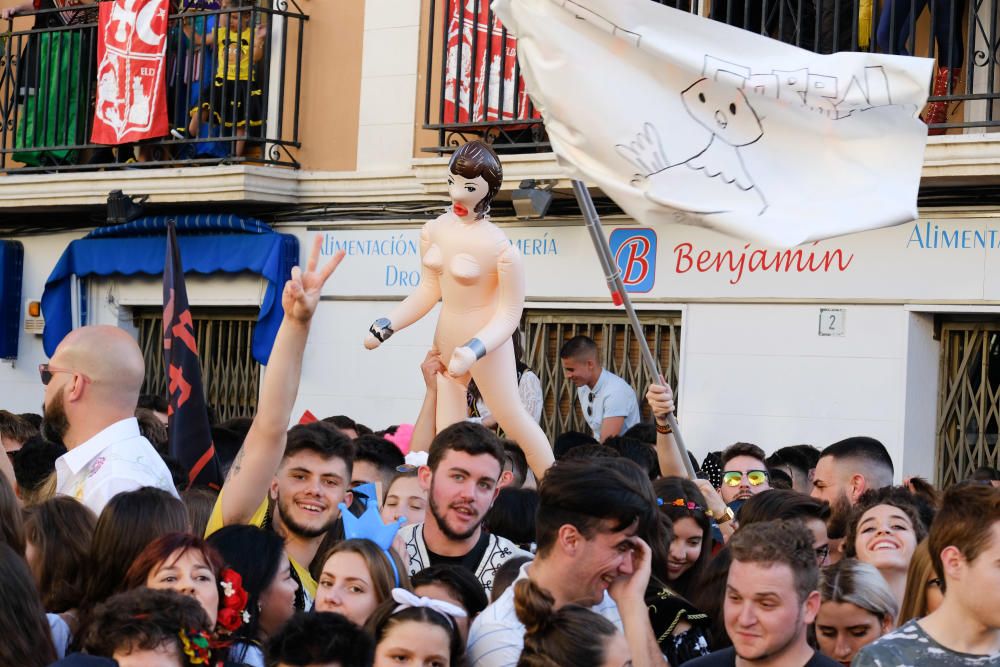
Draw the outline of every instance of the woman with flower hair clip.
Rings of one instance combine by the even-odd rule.
[[[402,589],[393,589],[391,596],[380,605],[369,619],[365,627],[373,637],[376,643],[374,667],[395,667],[400,664],[432,665],[436,667],[460,667],[464,665],[464,645],[454,619],[465,616],[465,611],[459,607],[444,601],[419,596]]]
[[[143,586],[153,589],[172,590],[195,598],[207,612],[212,629],[212,647],[221,648],[229,645],[229,639],[251,615],[247,612],[248,595],[242,584],[242,577],[234,570],[224,567],[222,557],[217,550],[200,538],[187,533],[171,533],[157,539],[141,552],[127,572],[125,582],[127,590]]]

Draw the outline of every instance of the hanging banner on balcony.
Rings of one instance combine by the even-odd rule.
[[[92,143],[115,145],[164,136],[169,131],[165,92],[166,35],[168,24],[169,0],[113,0],[100,3],[98,29],[98,53],[97,86]]]
[[[490,10],[490,0],[448,0],[447,54],[444,96],[443,123],[488,123],[500,121],[539,119],[541,115],[531,106],[516,59],[516,40],[508,34]]]
[[[619,0],[495,0],[493,9],[518,40],[518,57],[531,97],[542,113],[549,137],[559,160],[602,189],[630,215],[645,224],[676,222],[704,225],[744,239],[785,246],[913,220],[927,130],[917,116],[927,100],[933,60],[862,53],[817,54],[653,2],[623,2]]]

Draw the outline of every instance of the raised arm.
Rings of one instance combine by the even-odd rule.
[[[440,268],[429,268],[426,263],[428,251],[432,251],[432,246],[430,226],[434,224],[434,220],[425,224],[421,232],[421,278],[419,286],[386,316],[377,320],[371,325],[369,334],[363,343],[367,349],[374,349],[396,332],[400,331],[426,315],[441,298],[440,281]],[[432,252],[438,252],[436,248]]]
[[[410,451],[428,451],[436,432],[437,375],[445,370],[440,354],[437,349],[431,348],[420,366],[425,385],[425,397],[411,437]]]
[[[684,478],[688,477],[687,469],[678,449],[671,430],[667,422],[666,416],[674,411],[674,404],[671,388],[667,385],[651,384],[646,395],[646,399],[654,416],[657,428],[656,449],[661,475],[665,477],[672,476]]]
[[[233,464],[223,488],[221,507],[224,524],[243,523],[251,518],[267,494],[268,488],[283,456],[288,425],[300,382],[303,355],[312,318],[318,304],[322,287],[344,257],[344,251],[338,251],[322,269],[316,270],[323,238],[317,234],[304,274],[299,267],[293,268],[291,278],[284,287],[282,301],[285,315],[276,337],[262,383],[258,410],[244,443]]]
[[[524,305],[525,291],[525,280],[522,260],[518,250],[503,237],[503,246],[498,257],[498,300],[496,312],[483,328],[478,331],[469,341],[454,350],[447,371],[453,376],[457,377],[466,374],[474,362],[508,341],[519,324]]]

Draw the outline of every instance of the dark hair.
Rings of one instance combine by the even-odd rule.
[[[5,410],[0,410],[0,436],[16,441],[22,444],[32,437],[38,435],[38,429],[29,422],[18,415],[12,413]]]
[[[42,421],[42,415],[35,413],[30,412],[26,413],[21,413],[17,415],[30,424],[36,431],[40,430],[41,425]]]
[[[604,663],[606,642],[617,633],[617,628],[609,620],[587,608],[572,604],[555,609],[552,595],[529,579],[521,579],[514,584],[514,606],[517,617],[525,626],[524,645],[517,667],[560,667],[568,665],[600,665]]]
[[[5,475],[0,474],[0,541],[7,544],[23,557],[25,553],[25,535],[21,508],[16,493]],[[5,455],[1,450],[0,456]]]
[[[696,609],[704,613],[709,618],[709,630],[711,637],[711,648],[716,651],[729,647],[732,643],[725,626],[724,605],[729,567],[732,562],[732,555],[729,547],[723,546],[704,566],[697,577],[688,587],[690,599]]]
[[[634,462],[645,471],[651,481],[656,479],[660,476],[659,461],[654,447],[633,438],[622,436],[614,436],[606,439],[603,445],[613,448],[623,457]]]
[[[656,426],[653,422],[638,422],[624,432],[622,436],[626,438],[631,438],[655,447],[657,435]]]
[[[893,462],[885,446],[879,441],[873,438],[864,436],[857,436],[842,440],[830,445],[821,451],[820,458],[831,457],[836,461],[847,460],[854,460],[858,463],[857,471],[864,474],[866,479],[871,477],[875,483],[868,486],[877,488],[891,485],[894,472]],[[879,476],[873,476],[872,472]]]
[[[153,541],[138,555],[129,568],[125,576],[125,588],[129,589],[145,586],[149,575],[160,565],[165,563],[170,556],[176,552],[196,551],[201,555],[203,560],[213,572],[218,584],[224,564],[222,555],[204,540],[188,533],[171,533],[160,537]],[[220,599],[224,598],[220,593]]]
[[[374,657],[374,644],[372,638],[362,629],[340,614],[327,612],[297,612],[267,644],[268,664],[282,664],[299,667],[317,664],[335,663],[343,667],[371,667]]]
[[[355,448],[354,461],[367,461],[378,467],[384,476],[389,476],[400,466],[405,465],[405,459],[403,454],[395,444],[382,437],[374,435],[360,435],[353,441]]]
[[[523,451],[514,441],[504,438],[501,442],[504,450],[506,461],[510,463],[513,480],[511,486],[519,488],[523,485],[527,477],[529,470],[526,457]]]
[[[564,458],[569,451],[577,447],[587,445],[596,445],[601,444],[592,435],[576,431],[566,431],[557,436],[553,442],[553,453],[556,460]]]
[[[15,454],[12,461],[17,484],[23,495],[25,491],[34,491],[40,488],[55,471],[55,461],[68,450],[62,444],[52,443],[38,435],[28,439]]]
[[[22,667],[45,667],[57,659],[48,621],[31,573],[22,556],[7,545],[0,543],[0,625],[3,629],[3,639],[0,643],[0,664]]]
[[[35,558],[29,563],[38,586],[44,608],[52,613],[62,613],[79,606],[84,595],[86,570],[85,566],[90,550],[97,519],[94,512],[71,496],[57,496],[41,503],[24,509],[25,536],[35,550]]]
[[[449,173],[455,174],[467,179],[472,179],[482,176],[488,187],[487,193],[474,209],[479,219],[489,213],[491,203],[499,191],[503,180],[503,169],[498,157],[492,147],[482,141],[471,141],[458,148],[453,155],[449,163]]]
[[[686,478],[676,477],[666,477],[653,482],[653,488],[657,498],[662,503],[659,507],[659,512],[670,520],[672,524],[685,518],[692,518],[702,530],[701,551],[698,558],[692,566],[678,578],[670,583],[670,587],[682,595],[687,596],[694,592],[694,582],[698,580],[711,558],[713,539],[710,519],[705,512],[708,504],[696,483]],[[675,504],[679,499],[682,504]],[[688,504],[694,504],[693,509]]]
[[[773,489],[753,496],[745,501],[741,507],[737,518],[741,528],[750,524],[779,519],[789,520],[796,519],[802,520],[817,519],[825,522],[830,517],[830,508],[828,504],[805,494],[793,490]]]
[[[372,435],[373,433],[372,429],[364,425],[345,415],[334,415],[336,416],[327,417],[321,420],[322,421],[333,425],[342,430],[349,429],[354,430],[357,436]],[[378,433],[379,437],[384,433]]]
[[[771,489],[793,490],[793,480],[791,476],[781,468],[768,466],[766,468],[768,482]]]
[[[639,533],[645,533],[657,518],[654,499],[650,487],[637,487],[621,472],[603,462],[581,460],[577,461],[562,461],[551,467],[539,485],[539,505],[536,519],[538,555],[545,556],[555,544],[560,528],[564,525],[572,525],[588,540],[600,529],[602,521],[611,521],[610,532],[621,531],[632,525],[637,525]]]
[[[426,568],[413,575],[410,581],[413,589],[422,586],[436,584],[440,585],[448,589],[456,599],[461,600],[462,606],[467,613],[470,622],[489,605],[489,601],[481,583],[471,571],[459,565],[447,564],[438,564]]]
[[[1000,480],[1000,470],[990,466],[980,466],[967,478],[971,480],[982,481],[996,481]]]
[[[241,433],[225,426],[220,425],[211,428],[211,432],[220,467],[223,474],[228,474],[228,471],[243,445],[247,433]]]
[[[218,498],[218,492],[206,487],[194,487],[181,492],[181,498],[185,505],[189,517],[192,534],[200,536],[205,535],[207,526]]]
[[[437,434],[430,444],[427,464],[432,471],[436,471],[437,467],[448,451],[458,451],[466,453],[472,456],[483,455],[489,455],[496,459],[502,471],[505,459],[504,451],[499,438],[495,433],[479,424],[464,421],[450,425]]]
[[[624,457],[620,457],[603,461],[604,467],[618,471],[628,482],[631,488],[650,498],[653,505],[652,520],[639,526],[636,535],[649,545],[651,552],[651,566],[654,583],[666,585],[669,555],[669,546],[673,539],[673,525],[672,520],[656,509],[656,495],[653,487],[644,470],[634,462]]]
[[[889,505],[897,508],[904,512],[911,522],[918,543],[927,536],[927,527],[920,515],[916,500],[912,493],[904,487],[891,486],[879,488],[870,489],[861,494],[857,502],[852,509],[844,542],[844,550],[846,557],[855,558],[857,553],[855,545],[859,523],[864,514],[873,508],[880,505]]]
[[[490,602],[494,602],[510,587],[520,574],[520,569],[524,564],[532,561],[532,558],[528,556],[519,556],[507,560],[495,571],[494,575],[493,584],[490,594]]]
[[[288,431],[287,440],[283,457],[283,462],[292,456],[302,451],[310,451],[315,453],[325,460],[337,458],[344,462],[349,476],[352,472],[355,448],[351,439],[338,429],[330,424],[321,421],[308,424],[294,426]]]
[[[158,590],[141,587],[113,596],[95,610],[92,623],[83,639],[83,645],[88,653],[111,658],[117,650],[124,649],[130,652],[138,650],[151,650],[166,644],[172,644],[185,667],[193,665],[184,650],[180,631],[207,633],[211,631],[209,618],[199,602],[192,597],[170,590]]]
[[[208,537],[207,543],[219,551],[226,565],[241,575],[243,587],[248,595],[246,607],[251,619],[239,627],[233,634],[234,638],[256,639],[260,618],[260,596],[275,580],[283,563],[287,561],[283,539],[272,531],[246,525],[230,525],[222,528]],[[296,609],[304,606],[301,589],[296,594]]]
[[[391,597],[378,606],[365,624],[365,628],[374,639],[376,650],[379,644],[394,625],[406,622],[419,622],[437,626],[444,630],[449,638],[450,653],[449,660],[449,666],[456,667],[464,664],[465,645],[453,619],[435,610],[425,607],[407,607],[395,612],[398,605]]]
[[[950,546],[956,547],[967,562],[971,562],[992,545],[992,525],[1000,519],[1000,489],[991,486],[965,485],[953,487],[945,491],[941,507],[932,524],[928,540],[928,546],[934,569],[938,577],[944,582],[945,576],[941,555],[943,550]]]
[[[815,466],[810,464],[810,460],[800,446],[787,446],[777,450],[764,460],[769,469],[784,466],[796,472],[792,476],[792,481],[794,485],[796,475],[807,481],[809,470]]]
[[[157,412],[168,413],[169,405],[167,399],[161,395],[151,394],[140,394],[137,403],[137,408],[146,409]]]
[[[813,445],[809,444],[790,445],[787,449],[793,449],[802,454],[807,464],[809,469],[815,468],[821,454],[821,451]]]
[[[500,491],[484,520],[484,525],[489,532],[506,538],[527,551],[535,540],[535,516],[539,503],[539,496],[536,490],[507,487]]]
[[[144,408],[136,408],[135,415],[141,435],[147,439],[153,447],[161,456],[169,454],[168,447],[168,440],[169,438],[167,428],[154,413],[152,410]]]
[[[563,344],[559,352],[560,359],[578,358],[591,356],[597,359],[598,351],[598,347],[596,343],[592,338],[583,335],[579,335],[569,339]]]
[[[88,614],[95,606],[123,588],[125,573],[135,558],[150,542],[167,533],[186,532],[189,528],[187,512],[182,502],[167,492],[153,487],[143,487],[137,490],[116,494],[106,505],[98,518],[87,562],[86,589],[81,605],[81,618],[85,620]]]
[[[813,543],[813,535],[799,520],[774,520],[743,526],[732,536],[728,544],[734,561],[767,565],[786,564],[792,571],[795,585],[800,603],[805,601],[811,592],[817,590],[819,573]]]
[[[601,444],[585,444],[573,448],[566,452],[559,460],[564,461],[612,458],[622,458],[621,454],[614,448]]]
[[[760,447],[751,443],[742,442],[738,442],[731,445],[722,451],[721,458],[722,466],[724,471],[729,462],[734,458],[740,456],[745,456],[755,458],[765,465],[765,453]]]

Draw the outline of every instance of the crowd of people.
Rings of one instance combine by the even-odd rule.
[[[896,469],[883,444],[870,437],[852,437],[822,448],[799,444],[767,453],[752,443],[735,443],[707,457],[690,480],[666,416],[675,409],[669,386],[652,385],[645,394],[654,422],[641,423],[635,391],[600,365],[593,340],[569,339],[560,355],[591,433],[563,434],[553,442],[554,465],[533,472],[519,447],[485,426],[489,409],[439,430],[396,425],[376,432],[343,415],[289,427],[318,294],[343,255],[319,269],[317,245],[304,272],[296,270],[281,296],[285,316],[275,341],[255,417],[224,422],[213,429],[217,456],[227,475],[221,489],[191,488],[166,449],[165,407],[159,398],[140,397],[145,365],[135,340],[116,327],[92,326],[74,329],[39,370],[44,392],[44,415],[0,413],[0,587],[0,665],[379,667],[416,664],[424,667],[726,665],[768,667],[1000,665],[1000,604],[991,593],[1000,582],[1000,474],[988,468],[945,490],[915,477],[896,487]],[[430,355],[423,369],[429,389],[441,363]],[[530,377],[522,400],[537,400]]]

